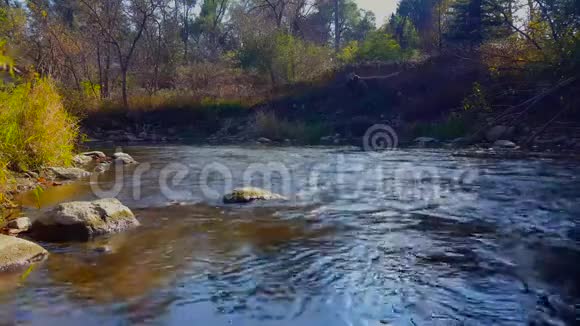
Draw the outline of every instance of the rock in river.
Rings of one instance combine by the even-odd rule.
[[[92,157],[80,154],[75,156],[74,156],[72,160],[75,165],[78,166],[84,166],[88,165],[93,162],[93,158]]]
[[[116,162],[121,162],[124,164],[128,165],[133,164],[137,164],[137,161],[134,159],[128,154],[120,152],[113,154],[113,157]]]
[[[64,180],[76,180],[90,176],[89,172],[79,168],[71,168],[55,167],[51,167],[47,170],[58,178]]]
[[[0,235],[0,271],[10,271],[19,269],[35,262],[41,261],[47,257],[48,253],[47,251],[38,245],[29,241],[10,236]]]
[[[249,203],[258,200],[287,200],[287,198],[281,195],[273,193],[263,189],[257,188],[238,188],[240,189],[235,189],[229,194],[225,195],[223,199],[224,203]]]
[[[99,151],[93,151],[89,152],[85,152],[79,155],[88,156],[94,159],[105,159],[108,157],[103,152]]]
[[[20,233],[28,231],[31,226],[31,222],[29,218],[27,217],[22,217],[9,221],[6,225],[7,228],[15,231],[12,233]]]
[[[85,241],[96,236],[120,232],[140,225],[130,209],[123,205],[116,199],[102,199],[92,202],[71,202],[58,205],[54,209],[35,221],[32,226],[32,236],[38,239],[48,241],[57,241],[76,240]]]
[[[103,160],[107,159],[107,157],[103,152],[97,151],[94,151],[90,152],[86,152],[76,155],[73,159],[73,163],[78,166],[82,167],[90,164],[98,160]]]
[[[256,141],[261,144],[268,144],[272,143],[272,139],[271,141],[270,139],[263,137],[260,138]]]
[[[518,146],[516,144],[510,141],[506,140],[497,140],[493,145],[494,148],[498,148],[511,149],[515,148]]]

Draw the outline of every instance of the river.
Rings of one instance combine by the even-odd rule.
[[[523,325],[545,322],[561,325],[577,322],[580,293],[580,166],[575,162],[552,160],[494,160],[455,158],[446,150],[402,150],[371,154],[352,148],[167,146],[130,147],[123,149],[142,163],[136,167],[113,170],[94,180],[49,189],[39,197],[32,195],[22,198],[32,219],[59,202],[94,199],[99,196],[115,196],[134,211],[143,226],[131,231],[85,243],[42,244],[52,255],[27,275],[0,275],[0,324],[49,325],[124,325],[128,324],[211,325]],[[254,203],[246,206],[222,204],[220,198],[230,188],[249,184],[272,189],[289,197],[288,201]]]

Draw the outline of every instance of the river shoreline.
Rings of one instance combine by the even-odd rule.
[[[491,144],[481,144],[466,146],[451,142],[435,142],[421,145],[416,142],[409,141],[402,144],[397,148],[387,150],[424,149],[428,150],[439,149],[448,150],[451,156],[465,158],[499,160],[519,160],[536,159],[580,161],[580,152],[573,150],[558,148],[554,149],[544,148],[529,150],[517,148],[509,149],[494,148]],[[204,146],[240,146],[272,148],[280,147],[341,148],[348,146],[361,151],[365,150],[361,144],[361,139],[344,139],[337,144],[324,144],[312,145],[294,144],[290,142],[259,139],[232,139],[228,140],[185,138],[177,136],[161,141],[133,140],[135,141],[116,141],[90,140],[82,146],[87,150],[109,148],[130,148],[136,146],[160,146],[181,145]],[[13,199],[25,193],[40,189],[62,186],[76,182],[75,180],[65,180],[56,178],[41,171],[32,171],[28,172],[13,172],[12,178],[13,182],[13,188],[8,194],[9,198]],[[7,220],[19,209],[19,204],[9,204],[4,207],[5,214],[0,219]]]
[[[569,308],[577,297],[577,247],[574,236],[578,190],[574,177],[578,170],[577,164],[539,160],[521,161],[453,158],[453,151],[435,149],[394,151],[391,158],[382,160],[349,147],[303,147],[262,145],[242,146],[182,146],[170,143],[159,146],[145,145],[125,148],[137,161],[151,164],[152,170],[144,175],[139,198],[135,199],[133,178],[122,178],[124,187],[117,199],[133,211],[142,226],[114,235],[100,237],[89,242],[39,243],[50,253],[45,262],[37,265],[26,281],[12,287],[6,305],[24,313],[8,318],[28,318],[27,311],[34,320],[70,320],[70,314],[56,315],[51,312],[59,306],[78,313],[77,317],[95,325],[104,318],[112,323],[140,316],[142,310],[117,308],[145,302],[160,307],[151,318],[161,324],[179,324],[172,319],[183,315],[178,309],[208,324],[225,325],[220,318],[230,318],[258,325],[253,316],[286,318],[289,324],[313,325],[325,319],[341,325],[334,312],[346,311],[353,320],[404,320],[410,316],[418,323],[430,324],[433,315],[452,305],[448,317],[476,324],[554,320],[571,320]],[[183,188],[191,191],[179,205],[171,205],[159,185],[159,173],[168,161],[199,167],[211,162],[219,162],[233,171],[242,171],[249,165],[267,163],[269,159],[276,159],[292,168],[293,191],[307,190],[312,168],[318,166],[326,181],[338,186],[320,189],[322,196],[299,196],[286,203],[257,203],[247,206],[226,204],[201,196],[199,174],[193,173],[173,187],[179,197]],[[431,204],[413,196],[434,194],[414,187],[445,186],[465,169],[485,170],[485,176],[473,183],[466,183]],[[411,198],[392,196],[388,190],[376,191],[374,182],[359,187],[361,180],[377,181],[375,174],[367,169],[347,169],[342,175],[327,167],[337,163],[342,155],[349,163],[384,168],[387,187],[413,187],[401,195]],[[417,183],[412,173],[390,177],[402,165],[436,172],[440,177]],[[293,302],[307,302],[305,311],[297,317],[279,309],[280,289]],[[85,181],[80,181],[83,185],[59,201],[93,201],[94,197]],[[43,210],[27,209],[23,212],[32,219],[50,214],[53,202],[43,202]],[[415,301],[419,308],[403,305],[393,314],[387,308],[404,300],[414,300],[416,292],[429,299]],[[118,144],[94,144],[93,149],[107,150]],[[177,299],[162,307],[158,304],[174,294]],[[104,188],[110,184],[109,174],[100,179]],[[349,310],[348,302],[362,302],[355,310]],[[199,314],[225,307],[225,313]],[[230,300],[233,296],[249,304],[242,306]],[[369,304],[364,299],[369,294],[378,299]],[[233,184],[238,185],[244,179],[236,174]],[[58,189],[47,189],[46,196],[62,191]]]

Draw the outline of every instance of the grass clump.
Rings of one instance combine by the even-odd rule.
[[[306,144],[315,144],[319,142],[320,138],[330,133],[330,128],[321,123],[309,123],[301,121],[290,121],[286,119],[280,118],[273,112],[259,112],[256,114],[255,125],[255,131],[258,137],[264,137],[275,140],[283,140],[288,139],[297,141]]]
[[[6,193],[10,190],[10,171],[22,171],[37,170],[44,166],[65,166],[70,164],[78,132],[77,121],[65,111],[60,96],[54,83],[49,79],[35,79],[35,80],[15,85],[3,85],[0,90],[0,204],[7,201]]]
[[[465,115],[452,115],[447,118],[438,122],[416,123],[413,128],[412,134],[416,137],[434,137],[443,140],[450,140],[465,136],[473,125],[472,119]]]
[[[66,112],[62,104],[60,95],[50,79],[38,79],[33,82],[29,82],[5,89],[0,91],[0,102],[3,108],[0,112],[0,155],[3,161],[8,163],[8,167],[15,170],[25,170],[36,169],[48,165],[69,165],[72,158],[76,138],[78,134],[77,121]]]

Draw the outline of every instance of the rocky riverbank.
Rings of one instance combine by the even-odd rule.
[[[18,232],[9,232],[10,235],[23,234],[32,240],[37,240],[53,242],[70,241],[87,241],[99,236],[122,232],[139,226],[140,224],[131,210],[115,199],[102,199],[92,202],[71,202],[58,205],[47,213],[31,223],[28,218],[22,217],[12,221],[5,226],[9,230]],[[44,260],[49,254],[45,249],[30,241],[6,235],[0,235],[0,272],[18,270],[37,262]]]
[[[131,156],[125,153],[114,153],[111,157],[100,151],[92,151],[78,154],[73,158],[72,167],[46,167],[36,171],[17,172],[13,172],[12,180],[13,187],[7,195],[13,198],[19,194],[31,191],[42,193],[45,188],[52,187],[57,187],[80,180],[89,178],[94,174],[102,173],[110,169],[113,164],[129,165],[138,163]],[[3,208],[4,216],[0,216],[0,233],[9,234],[12,232],[6,226],[2,227],[2,220],[8,223],[15,217],[12,216],[19,206],[9,203]]]

